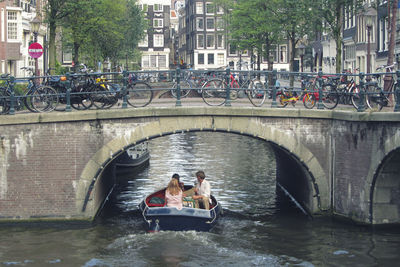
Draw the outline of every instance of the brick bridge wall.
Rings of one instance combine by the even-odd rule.
[[[399,151],[400,143],[400,115],[395,113],[363,113],[335,111],[209,107],[150,108],[133,110],[86,111],[67,113],[29,114],[0,117],[0,220],[6,221],[25,220],[93,220],[112,184],[107,167],[123,150],[139,142],[168,134],[185,131],[222,131],[246,135],[270,142],[277,157],[277,180],[286,187],[314,214],[329,212],[364,223],[399,223],[400,205]]]

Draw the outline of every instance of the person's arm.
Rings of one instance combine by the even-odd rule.
[[[203,195],[209,198],[210,198],[211,192],[210,185],[209,183],[205,183],[204,190],[204,191]]]

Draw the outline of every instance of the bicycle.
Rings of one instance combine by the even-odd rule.
[[[315,93],[311,93],[306,89],[302,90],[301,94],[297,94],[297,92],[293,90],[289,90],[285,88],[281,88],[279,92],[278,90],[277,96],[279,97],[279,101],[281,105],[281,107],[286,107],[290,102],[294,108],[296,103],[300,100],[302,101],[304,106],[308,109],[312,109],[315,105],[316,101],[316,97]]]
[[[94,104],[98,109],[108,109],[115,105],[121,98],[122,100],[124,96],[122,88],[119,84],[109,82],[107,78],[101,77],[97,77],[94,84],[92,85],[92,89],[90,90]],[[127,98],[127,103],[131,106],[136,108],[141,107],[145,107],[152,101],[153,97],[153,92],[151,86],[147,82],[138,80],[137,77],[133,72],[128,75],[126,92]]]
[[[339,94],[336,89],[337,87],[338,81],[340,78],[336,76],[323,76],[320,78],[325,79],[321,86],[318,81],[319,76],[315,77],[311,76],[305,76],[302,82],[303,83],[303,87],[308,94],[313,95],[313,98],[307,97],[305,104],[304,102],[306,108],[313,108],[317,101],[321,100],[325,108],[330,109],[334,109],[337,105],[339,101]],[[321,87],[322,95],[320,95],[320,85]],[[315,101],[311,100],[315,99]]]
[[[387,91],[384,90],[382,86],[382,79],[381,74],[374,74],[373,77],[376,81],[368,82],[366,84],[366,102],[369,109],[378,109],[380,112],[384,107],[389,106],[390,101],[390,97],[396,85],[393,78],[391,78]],[[381,66],[376,69],[376,71],[389,70],[387,71],[392,72],[394,67],[397,64],[393,64],[389,66]]]
[[[258,107],[262,105],[266,99],[266,95],[264,86],[262,82],[257,78],[252,78],[250,74],[246,78],[240,85],[238,80],[231,72],[228,78],[230,88],[230,94],[229,96],[231,100],[237,100],[240,90],[243,89],[249,100],[254,106]],[[225,79],[217,78],[209,80],[203,85],[202,90],[202,95],[203,101],[207,104],[211,106],[218,106],[223,105],[226,101],[227,93],[227,89],[228,85]]]

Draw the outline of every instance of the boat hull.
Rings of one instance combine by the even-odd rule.
[[[187,231],[191,230],[198,231],[209,231],[216,224],[221,212],[221,208],[218,202],[212,209],[208,210],[184,207],[180,211],[174,207],[148,207],[143,200],[139,206],[148,231]]]

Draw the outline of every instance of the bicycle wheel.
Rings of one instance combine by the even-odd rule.
[[[9,99],[8,99],[10,95],[6,90],[5,88],[0,88],[0,114],[6,114],[8,113],[10,108],[9,103]]]
[[[303,97],[303,104],[307,109],[311,109],[315,106],[316,102],[316,97],[314,93],[305,93]]]
[[[53,110],[57,107],[59,100],[57,93],[52,87],[46,86],[41,86],[37,88],[32,92],[31,103],[34,109],[38,112],[49,112]]]
[[[385,97],[382,95],[381,94],[382,89],[376,86],[370,85],[367,87],[366,96],[366,101],[368,108],[377,110],[381,110],[383,107],[383,103]]]
[[[288,104],[287,97],[283,94],[279,94],[279,101],[281,105],[281,107],[286,107]]]
[[[148,105],[152,100],[153,96],[153,92],[151,86],[149,85],[145,82],[137,82],[135,83],[127,86],[127,103],[133,107],[144,107]]]
[[[249,85],[248,90],[246,90],[247,95],[250,101],[254,106],[259,107],[263,105],[265,101],[266,97],[267,94],[264,86],[262,82],[258,80],[252,80]]]
[[[219,79],[213,79],[208,81],[203,85],[202,90],[202,96],[203,100],[207,105],[214,106],[219,106],[224,104],[226,100],[226,88],[227,88],[226,84],[223,80]]]
[[[91,99],[92,102],[94,107],[98,109],[102,109],[105,108],[107,101],[107,89],[101,85],[99,84],[94,84],[90,87],[89,91]]]
[[[360,100],[360,94],[359,96],[360,90],[358,86],[356,86],[351,89],[351,102],[354,108],[358,110],[358,108]]]
[[[189,94],[191,90],[191,85],[187,80],[184,80],[180,81],[181,94],[180,97],[183,98],[189,95]],[[177,83],[174,83],[174,84],[171,90],[171,94],[175,99],[177,96]]]
[[[325,108],[330,109],[334,109],[337,105],[339,101],[339,95],[337,91],[333,86],[328,84],[329,85],[324,85],[322,89],[322,101]]]
[[[92,107],[93,106],[93,102],[91,93],[89,91],[92,89],[86,89],[83,87],[79,87],[74,89],[74,93],[72,93],[71,98],[71,107],[75,109],[76,110],[86,110]]]

